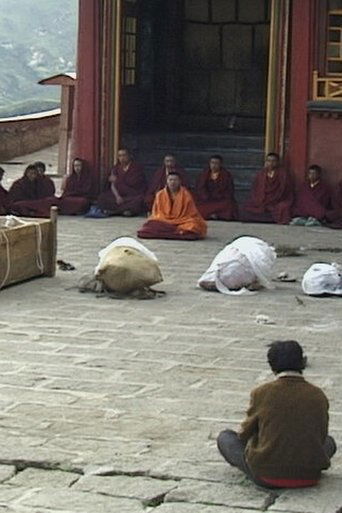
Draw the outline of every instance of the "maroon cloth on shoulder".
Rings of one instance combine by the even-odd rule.
[[[337,184],[331,199],[331,208],[326,213],[326,217],[328,226],[332,228],[342,228],[342,181]]]
[[[126,211],[130,211],[133,215],[137,215],[145,211],[144,202],[144,197],[146,190],[146,181],[142,165],[132,161],[127,172],[120,165],[116,165],[111,171],[107,181],[107,190],[100,194],[97,200],[98,205],[101,210],[110,212],[113,214],[120,214]],[[122,204],[118,204],[114,195],[111,189],[111,183],[109,179],[111,175],[117,176],[116,177],[115,187],[123,200]]]
[[[0,215],[4,215],[8,212],[9,204],[8,192],[1,184],[0,187]]]
[[[258,172],[254,180],[249,198],[242,208],[242,220],[253,222],[261,222],[268,221],[280,224],[288,224],[291,219],[291,209],[294,197],[294,190],[292,178],[288,172],[283,168],[278,168],[271,179],[267,174],[267,169],[264,168]]]
[[[11,206],[13,202],[21,201],[30,200],[38,200],[37,182],[36,180],[32,181],[25,176],[14,181],[9,190],[9,201]]]
[[[166,171],[165,166],[161,166],[163,167],[157,169],[152,178],[150,183],[149,183],[145,197],[145,201],[148,211],[151,211],[156,194],[166,186]],[[184,169],[177,164],[174,170],[180,177],[181,181],[181,185],[189,189],[190,187],[188,178]]]
[[[90,172],[85,166],[78,175],[73,171],[67,178],[64,191],[60,199],[59,208],[60,206],[60,214],[65,215],[82,215],[90,208],[90,201],[92,197],[93,183],[92,177]]]
[[[166,222],[154,220],[149,220],[144,223],[141,229],[138,230],[137,234],[139,238],[150,239],[165,239],[188,240],[197,240],[201,238],[199,234],[192,232],[188,231],[184,231],[181,233],[177,230],[177,226]]]
[[[87,168],[83,168],[78,176],[74,171],[67,177],[64,191],[61,198],[70,197],[83,197],[88,199],[92,199],[92,190],[93,182],[92,177],[90,172]]]
[[[209,219],[214,215],[221,220],[233,220],[237,218],[238,210],[234,195],[234,182],[231,174],[226,168],[221,168],[217,181],[212,179],[210,168],[206,168],[200,175],[197,182],[195,194],[197,202],[197,207],[204,219]]]
[[[59,199],[53,196],[47,197],[40,197],[39,194],[38,180],[30,181],[25,175],[23,177],[15,181],[10,188],[8,196],[9,202],[9,210],[16,215],[35,217],[50,217],[50,210],[51,206],[59,206]]]
[[[38,198],[42,198],[51,197],[55,195],[55,186],[53,181],[50,177],[43,175],[42,175],[37,178],[37,192]]]
[[[309,183],[305,182],[298,191],[293,210],[293,217],[313,217],[319,220],[323,220],[326,216],[327,211],[331,208],[331,195],[329,187],[321,180],[312,188]]]

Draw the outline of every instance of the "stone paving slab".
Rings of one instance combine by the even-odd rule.
[[[178,502],[165,502],[152,510],[164,513],[218,513],[239,511],[248,513],[265,509],[288,512],[294,506],[299,513],[334,512],[339,503],[328,500],[329,494],[337,494],[342,484],[342,456],[338,451],[315,496],[314,490],[284,491],[272,503],[268,493],[257,489],[235,470],[228,467],[217,452],[215,440],[219,431],[227,426],[237,427],[244,415],[251,388],[271,378],[265,358],[267,344],[276,338],[296,338],[303,344],[309,359],[307,378],[322,387],[330,398],[330,429],[340,446],[342,440],[341,305],[339,298],[316,299],[303,296],[299,283],[277,284],[275,291],[264,291],[250,297],[229,297],[196,289],[196,280],[227,241],[240,234],[255,235],[275,244],[302,245],[306,256],[277,259],[274,275],[285,270],[299,278],[313,261],[342,261],[342,255],[328,248],[342,248],[342,232],[327,229],[211,222],[208,240],[195,242],[147,241],[146,246],[158,255],[165,281],[157,287],[166,292],[166,296],[153,301],[118,301],[80,293],[74,287],[79,277],[93,269],[97,262],[97,252],[118,235],[133,235],[144,219],[103,219],[60,218],[57,256],[77,266],[76,272],[58,272],[54,279],[37,279],[2,290],[0,297],[0,463],[7,463],[11,470],[0,468],[0,482],[5,481],[0,487],[0,505],[24,513],[108,511],[113,512],[142,511],[142,501],[108,496],[95,492],[107,486],[100,476],[96,477],[96,487],[89,492],[73,490],[67,481],[97,465],[109,469],[106,479],[119,478],[124,490],[133,477],[151,479],[157,484],[166,480],[176,482],[177,488],[165,496]],[[54,472],[59,469],[65,472],[67,483],[51,493]],[[267,315],[274,324],[259,325],[256,321],[259,314]],[[11,479],[14,468],[20,471]],[[26,486],[19,483],[26,476]]]
[[[206,505],[210,504],[214,506],[224,506],[238,508],[249,508],[264,511],[269,503],[269,497],[273,495],[270,492],[252,487],[246,480],[243,484],[237,485],[222,483],[212,483],[189,480],[183,480],[176,489],[166,494],[165,502],[180,502],[202,504]]]
[[[237,509],[229,507],[223,507],[211,505],[190,504],[186,503],[169,503],[161,505],[157,508],[151,509],[149,513],[241,513],[242,510],[239,508]],[[243,509],[243,513],[255,513],[256,509]]]
[[[330,475],[330,476],[322,479],[321,483],[317,486],[309,489],[303,494],[301,490],[284,491],[276,501],[269,509],[269,511],[288,513],[307,513],[307,511],[314,513],[335,513],[342,506],[341,475]]]

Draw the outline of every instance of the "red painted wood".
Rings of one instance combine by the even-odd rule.
[[[308,127],[307,102],[311,96],[313,67],[313,41],[316,0],[293,0],[292,5],[292,20],[291,63],[290,106],[290,119],[289,142],[287,159],[291,170],[295,177],[297,182],[301,182],[304,177],[307,165],[308,145]]]
[[[323,169],[324,175],[328,183],[334,186],[342,180],[342,147],[341,143],[342,139],[342,117],[327,114],[310,114],[309,127],[309,164],[319,164]]]
[[[101,71],[100,70],[100,42],[101,8],[99,0],[79,0],[79,20],[78,43],[77,74],[77,79],[75,101],[75,121],[73,147],[74,155],[86,160],[91,168],[95,178],[95,182],[99,183],[100,153],[99,135],[100,129],[100,97],[99,99]]]

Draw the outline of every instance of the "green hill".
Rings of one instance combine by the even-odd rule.
[[[41,79],[53,74],[75,70],[78,0],[0,0],[0,60],[2,64],[2,71],[0,75],[0,116],[23,114],[22,109],[26,110],[34,107],[37,111],[46,109],[47,103],[51,109],[59,104],[60,91],[59,87],[41,86],[36,83]]]

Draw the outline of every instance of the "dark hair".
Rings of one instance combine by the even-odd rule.
[[[276,160],[280,160],[280,158],[279,154],[278,154],[274,152],[269,152],[266,156],[266,158],[270,157],[274,157],[278,159]]]
[[[44,162],[40,161],[35,161],[33,165],[37,168],[42,168],[44,172],[46,170],[46,166]]]
[[[306,365],[306,359],[303,354],[303,349],[297,341],[291,340],[285,341],[277,341],[270,343],[267,355],[268,362],[272,370],[276,374],[285,371],[291,371],[302,372]]]
[[[167,176],[167,177],[172,176],[176,176],[181,179],[181,177],[179,173],[175,170],[173,170],[169,172]]]
[[[210,159],[209,160],[215,159],[220,161],[221,162],[223,161],[223,157],[221,155],[217,154],[210,156]]]
[[[320,176],[322,172],[322,170],[321,166],[314,164],[312,165],[310,165],[308,169],[311,170],[315,170]]]
[[[33,171],[37,172],[37,169],[35,165],[33,164],[31,164],[27,166],[24,172],[24,176],[26,176],[28,172],[28,171],[35,170]]]

